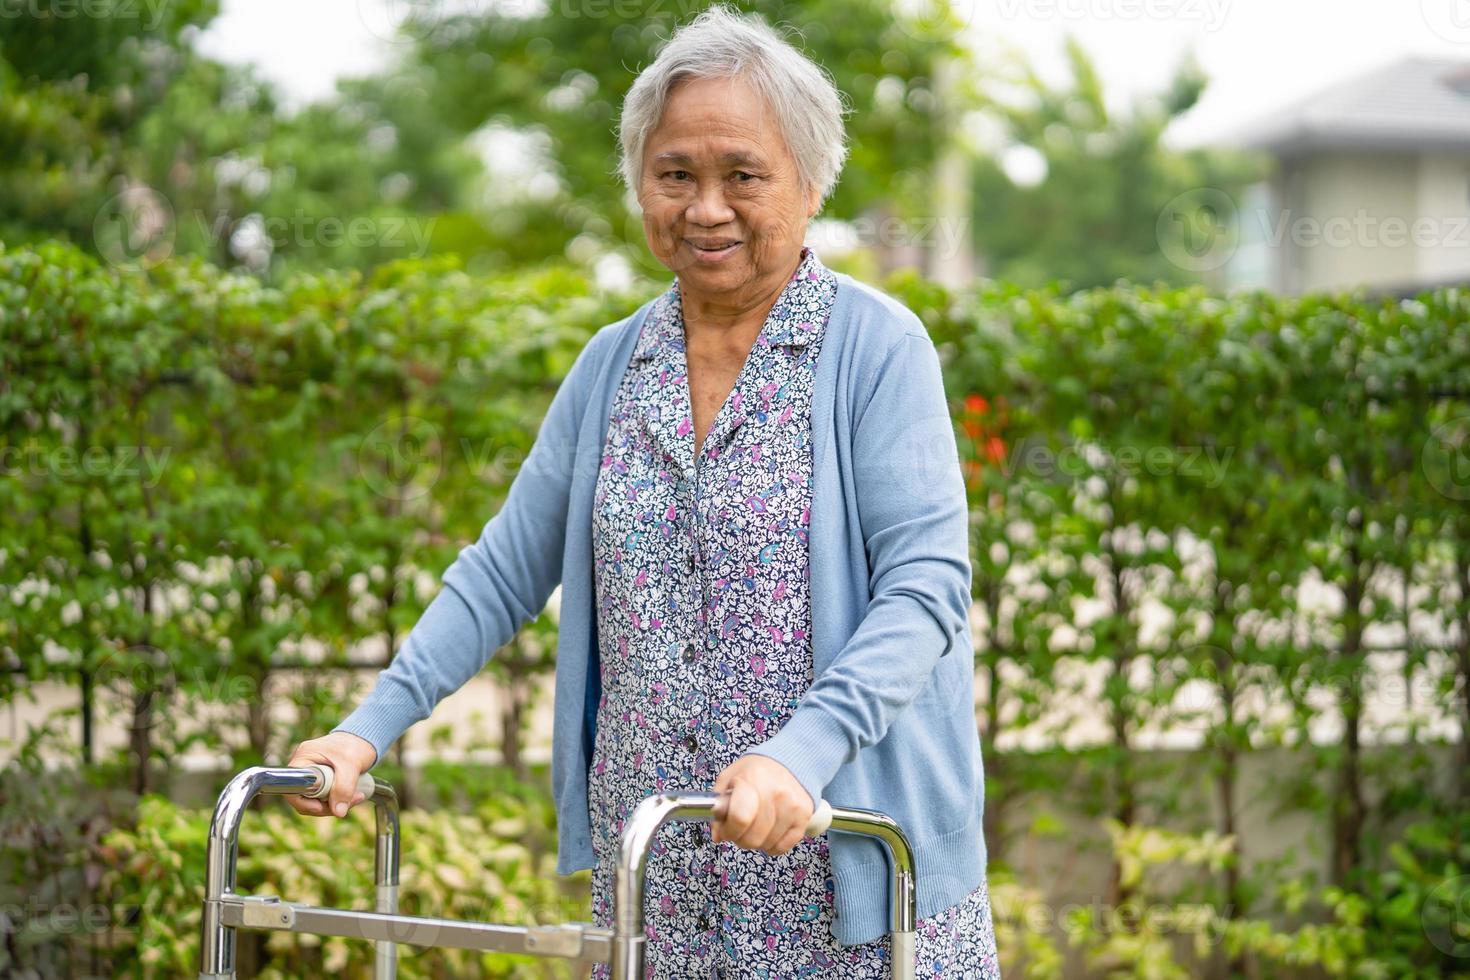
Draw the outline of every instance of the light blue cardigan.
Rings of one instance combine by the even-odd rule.
[[[985,876],[982,761],[974,714],[967,501],[936,350],[919,318],[893,297],[838,272],[839,284],[818,366],[812,413],[814,464],[809,541],[815,680],[787,722],[755,751],[786,766],[815,799],[887,812],[906,830],[916,853],[918,915],[926,918],[962,900]],[[600,683],[591,545],[591,507],[612,400],[653,300],[626,318],[596,331],[558,390],[503,506],[443,574],[443,586],[365,700],[334,731],[350,731],[373,743],[380,759],[401,734],[482,669],[490,657],[542,610],[559,582],[562,590],[555,683],[552,773],[559,837],[558,874],[593,867],[586,780]],[[829,840],[836,908],[833,936],[846,946],[886,935],[888,871],[882,845],[870,838],[831,830]]]

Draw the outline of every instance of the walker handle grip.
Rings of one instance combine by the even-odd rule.
[[[303,767],[317,770],[321,775],[321,786],[315,793],[306,793],[301,795],[314,799],[323,799],[329,796],[334,784],[335,770],[329,765],[309,764]],[[355,790],[367,799],[372,799],[376,790],[375,778],[369,773],[365,772],[359,775]]]
[[[805,836],[810,837],[818,836],[826,832],[832,823],[833,815],[830,803],[824,799],[818,801],[818,804],[805,830]]]
[[[819,836],[828,830],[833,820],[834,815],[830,803],[823,799],[818,801],[817,806],[808,822],[804,832],[804,837],[812,837]],[[710,815],[716,820],[725,819],[730,791],[728,789],[718,794]]]

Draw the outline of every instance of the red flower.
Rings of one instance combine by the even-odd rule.
[[[1001,435],[1006,425],[1007,414],[1004,396],[997,396],[995,402],[996,413],[991,413],[991,403],[983,396],[973,392],[965,398],[961,419],[961,425],[973,449],[973,459],[967,460],[965,466],[967,481],[972,488],[978,488],[986,463],[1003,463],[1006,453],[1006,447]]]

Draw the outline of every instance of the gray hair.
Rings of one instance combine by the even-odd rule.
[[[743,15],[718,2],[679,30],[663,45],[652,64],[641,71],[625,97],[620,120],[621,174],[626,185],[636,193],[641,176],[643,152],[648,135],[657,127],[671,93],[681,81],[698,78],[746,78],[763,97],[777,120],[785,142],[795,160],[804,189],[817,188],[824,203],[835,187],[847,155],[843,117],[846,111],[841,94],[825,70],[801,53],[756,15]]]

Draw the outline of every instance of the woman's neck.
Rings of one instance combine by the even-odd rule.
[[[771,310],[800,265],[804,253],[799,253],[784,273],[753,285],[749,290],[741,290],[735,298],[723,293],[710,295],[687,289],[684,280],[680,281],[681,310],[688,344],[740,347],[747,351],[762,328]]]

